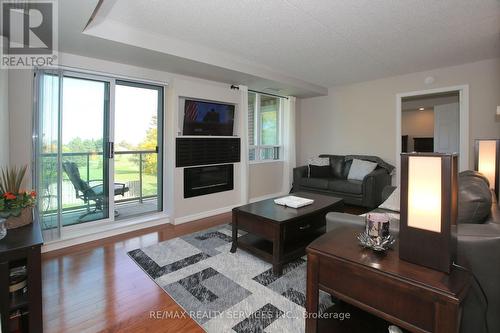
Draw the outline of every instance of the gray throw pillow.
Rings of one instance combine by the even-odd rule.
[[[365,161],[357,159],[353,159],[352,165],[351,165],[347,179],[350,180],[358,180],[362,181],[366,175],[367,175],[372,172],[376,168],[378,164],[373,162]]]

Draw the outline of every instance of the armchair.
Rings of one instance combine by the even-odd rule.
[[[73,185],[76,194],[76,198],[83,200],[87,207],[87,212],[79,216],[78,220],[80,221],[85,217],[98,211],[102,211],[103,207],[104,193],[104,187],[102,181],[97,185],[90,186],[91,181],[85,182],[81,177],[77,164],[73,162],[65,161],[62,166],[64,171]],[[130,189],[123,183],[114,183],[114,195],[123,195]],[[92,211],[90,204],[91,200],[95,203],[95,207]],[[115,216],[119,215],[115,210]]]

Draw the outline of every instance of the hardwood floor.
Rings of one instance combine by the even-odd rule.
[[[150,319],[150,311],[181,311],[182,309],[135,264],[127,255],[128,251],[154,244],[169,239],[218,225],[230,223],[231,219],[230,212],[209,218],[176,226],[170,225],[151,228],[48,253],[43,255],[42,270],[44,332],[178,332],[204,332],[191,318],[167,319]],[[345,212],[361,214],[363,209],[346,205]]]
[[[180,307],[139,268],[127,255],[128,251],[201,230],[217,225],[229,223],[232,218],[229,213],[177,226],[169,225],[152,228],[82,245],[68,249],[43,254],[42,268],[44,332],[204,332],[191,318],[168,319],[150,319],[150,311],[183,311]]]

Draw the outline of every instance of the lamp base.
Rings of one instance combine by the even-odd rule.
[[[400,259],[449,274],[451,270],[452,265],[456,260],[456,251],[457,247],[456,236],[456,225],[452,225],[451,228],[450,238],[446,238],[441,234],[431,232],[412,228],[408,228],[402,235],[400,232],[399,247],[399,255]]]

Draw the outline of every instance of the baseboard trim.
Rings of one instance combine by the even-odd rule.
[[[275,193],[262,196],[249,199],[249,202],[252,203],[259,201],[265,200],[276,197],[283,196],[289,193],[287,192],[277,192],[279,193]]]
[[[97,230],[91,234],[83,235],[82,236],[59,240],[47,243],[42,246],[41,251],[43,253],[45,253],[69,247],[86,243],[111,237],[130,232],[161,225],[164,224],[169,224],[170,222],[169,218],[160,218],[148,221],[139,223],[125,225],[121,227],[120,226],[116,226],[113,228],[105,230]]]
[[[173,224],[177,225],[209,217],[229,212],[235,207],[241,206],[238,203],[237,205],[233,205],[216,209],[193,214],[175,218]]]

